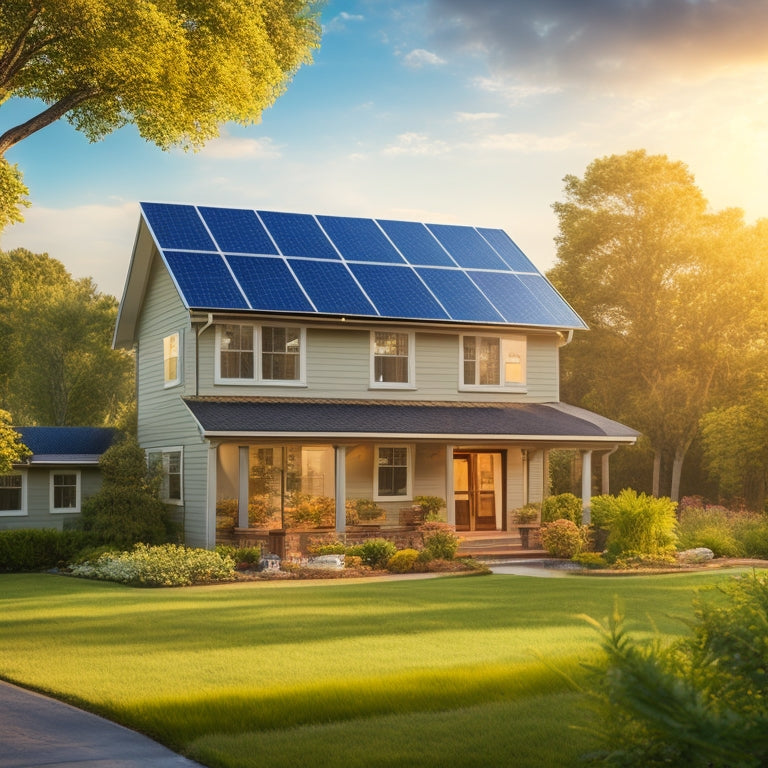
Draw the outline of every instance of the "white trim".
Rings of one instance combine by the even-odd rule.
[[[369,386],[373,389],[385,389],[408,390],[416,389],[415,376],[415,331],[410,331],[399,329],[378,328],[369,330],[370,346],[370,359]],[[407,336],[408,342],[407,371],[407,382],[388,382],[375,379],[375,337],[377,333],[397,334]]]
[[[522,394],[527,393],[527,336],[521,334],[487,333],[463,333],[459,335],[459,378],[458,391],[489,392],[496,393],[500,392]],[[486,384],[466,383],[464,379],[465,364],[464,355],[464,341],[465,337],[480,338],[490,338],[499,340],[499,384]],[[522,368],[522,381],[515,383],[506,383],[502,381],[504,368],[504,348],[505,342],[517,342],[522,343],[522,350],[519,363]],[[476,375],[480,372],[477,368]]]
[[[49,473],[49,509],[52,514],[78,514],[81,510],[81,492],[82,486],[80,470],[60,470],[52,469]],[[55,486],[54,479],[56,475],[75,475],[75,507],[55,507]]]
[[[397,443],[377,443],[374,447],[373,456],[374,460],[373,475],[373,497],[374,501],[407,501],[413,499],[413,476],[415,453],[412,445],[399,442]],[[379,493],[379,469],[380,465],[379,456],[379,451],[383,448],[406,449],[406,493],[386,496]]]
[[[6,510],[0,511],[0,517],[15,517],[28,516],[27,501],[27,496],[28,476],[26,470],[21,470],[17,471],[11,471],[2,476],[20,476],[21,480],[21,508],[17,510]]]

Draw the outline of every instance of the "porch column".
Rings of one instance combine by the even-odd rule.
[[[238,498],[238,521],[237,526],[241,528],[249,528],[249,446],[239,446]]]
[[[335,519],[336,531],[339,533],[344,533],[346,529],[346,446],[334,446],[335,460]]]
[[[582,499],[582,523],[586,525],[591,522],[591,508],[590,510],[591,493],[592,463],[591,465],[592,454],[592,450],[581,451],[582,467],[582,489],[581,493]]]
[[[601,458],[601,493],[607,496],[610,492],[609,459],[612,454],[616,452],[618,446],[614,446],[610,451],[604,452]]]
[[[451,444],[445,446],[446,456],[445,479],[446,516],[446,522],[451,525],[455,525],[455,509],[454,486],[454,477],[453,462],[454,446]]]
[[[528,467],[529,454],[528,449],[522,448],[521,453],[522,479],[522,506],[529,504],[529,465]]]
[[[207,513],[205,532],[205,545],[207,549],[214,549],[216,542],[216,513],[217,491],[217,443],[208,442],[207,447],[207,464],[206,468],[207,480],[206,484],[207,490]],[[186,530],[183,535],[186,537]]]

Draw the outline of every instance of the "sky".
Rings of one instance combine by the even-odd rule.
[[[138,223],[138,201],[174,202],[503,228],[543,272],[555,264],[557,223],[551,204],[564,199],[564,176],[582,176],[591,160],[640,148],[685,163],[714,210],[741,207],[748,222],[768,216],[768,2],[761,0],[329,0],[322,9],[323,38],[311,64],[298,70],[284,95],[252,126],[222,125],[221,136],[196,153],[161,150],[141,139],[130,125],[94,145],[62,120],[9,149],[5,157],[23,171],[32,204],[22,222],[0,234],[2,250],[20,246],[58,258],[75,278],[92,277],[101,291],[121,297]],[[13,99],[0,108],[0,132],[39,111],[41,104]]]

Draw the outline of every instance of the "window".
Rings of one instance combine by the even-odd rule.
[[[413,334],[396,332],[374,331],[372,335],[372,386],[399,387],[411,387],[414,379],[413,347]]]
[[[217,327],[218,357],[218,379],[254,381],[254,326],[248,325],[227,324]]]
[[[296,381],[301,379],[301,329],[289,327],[274,327],[264,326],[261,330],[261,371],[263,380]]]
[[[376,467],[374,479],[374,495],[376,500],[394,499],[401,500],[411,497],[411,451],[409,446],[400,445],[392,446],[376,446]]]
[[[508,389],[512,391],[522,391],[526,381],[526,339],[520,337],[462,336],[462,346],[461,387],[468,389]]]
[[[52,471],[50,475],[50,504],[51,512],[58,513],[80,513],[80,471]]]
[[[4,475],[0,475],[0,516],[26,515],[26,476],[21,473],[11,473]]]
[[[147,454],[149,466],[154,468],[159,467],[161,472],[161,483],[160,494],[163,502],[181,505],[183,500],[182,487],[182,448],[150,449]]]
[[[257,326],[249,324],[225,324],[217,326],[216,345],[217,350],[216,367],[216,383],[233,384],[260,384],[284,383],[303,384],[305,345],[305,329],[297,327]]]
[[[164,378],[165,386],[173,386],[179,384],[181,380],[180,353],[180,334],[177,332],[167,336],[163,340]]]

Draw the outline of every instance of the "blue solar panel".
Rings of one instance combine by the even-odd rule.
[[[222,257],[218,254],[165,251],[164,255],[169,268],[176,281],[188,307],[193,308],[218,309],[248,309],[248,305],[233,279]]]
[[[275,246],[253,210],[199,207],[200,212],[214,237],[221,251],[232,253],[267,254],[278,254]]]
[[[437,298],[448,311],[452,319],[474,322],[488,322],[497,323],[504,322],[504,318],[499,314],[475,285],[471,281],[464,272],[457,269],[438,269],[420,268],[417,272]]]
[[[476,230],[470,227],[453,225],[437,224],[429,224],[428,227],[460,266],[475,269],[496,269],[507,270],[507,266]]]
[[[252,256],[235,256],[229,255],[225,257],[253,309],[269,311],[282,311],[313,312],[314,308],[306,297],[283,259]]]
[[[585,327],[584,323],[548,282],[544,277],[537,275],[519,275],[522,282],[547,310],[554,319],[555,324],[570,327]]]
[[[452,267],[457,265],[436,240],[423,223],[379,220],[379,224],[408,262],[416,266],[441,266]]]
[[[361,291],[344,264],[340,262],[336,262],[290,259],[289,263],[299,281],[320,313],[347,315],[376,316],[375,309]]]
[[[484,237],[512,270],[518,272],[537,272],[536,268],[508,235],[503,230],[495,229],[478,228],[478,232]]]
[[[350,268],[378,310],[381,316],[395,318],[437,319],[445,320],[450,319],[445,311],[429,292],[413,270],[406,266],[399,267],[363,264],[351,264]]]
[[[259,211],[259,215],[274,239],[283,255],[325,259],[340,259],[339,255],[324,234],[313,216],[305,214],[301,214]]]
[[[215,251],[216,248],[196,210],[193,206],[150,203],[141,203],[145,218],[149,224],[160,248],[205,251]]]
[[[344,217],[318,216],[318,220],[329,237],[346,260],[372,262],[403,263],[403,259],[393,247],[373,220]]]
[[[508,322],[535,325],[552,326],[556,325],[553,317],[541,303],[525,287],[518,276],[511,273],[469,271],[468,274]]]

